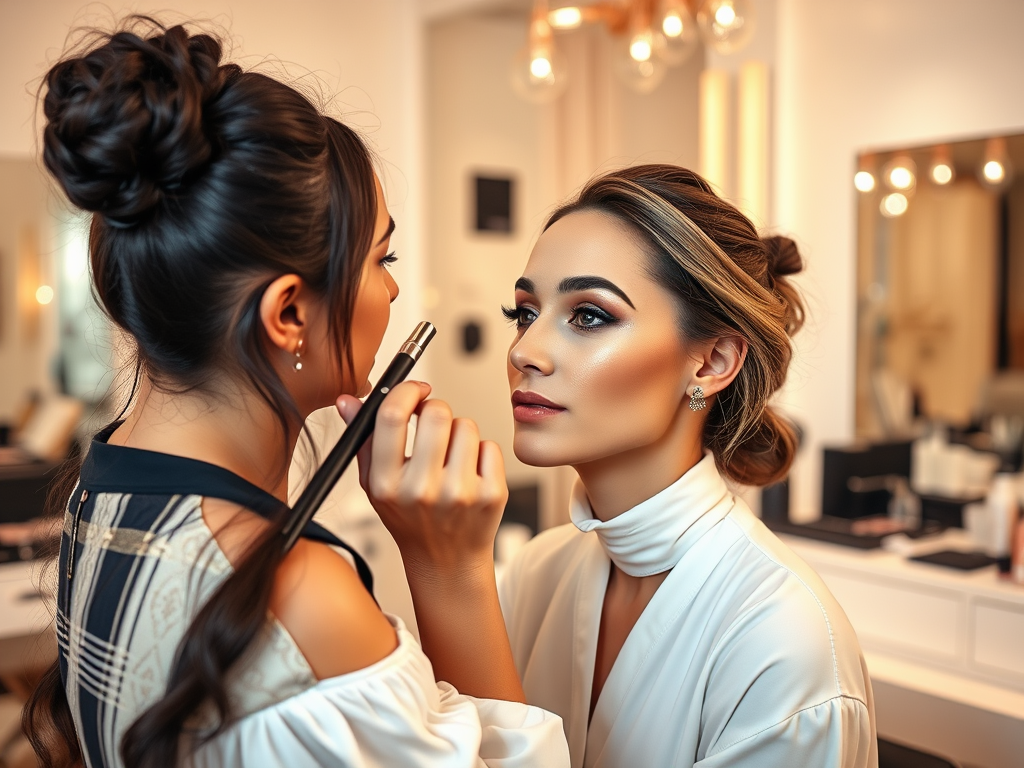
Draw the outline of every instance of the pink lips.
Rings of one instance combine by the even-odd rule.
[[[512,395],[513,413],[514,419],[518,422],[532,423],[540,421],[567,410],[536,393],[516,390]]]

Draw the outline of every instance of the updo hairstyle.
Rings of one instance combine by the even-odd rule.
[[[45,78],[43,162],[74,205],[92,214],[90,253],[95,292],[110,318],[135,340],[142,368],[154,382],[180,391],[203,386],[213,374],[237,367],[283,418],[297,413],[263,348],[258,310],[263,289],[278,276],[294,273],[330,303],[333,349],[345,348],[362,259],[369,250],[377,210],[371,158],[360,139],[349,127],[321,114],[298,90],[264,75],[221,63],[222,45],[208,34],[190,35],[182,25],[165,29],[149,18],[133,17],[128,28],[106,37],[98,46],[54,65]]]
[[[296,274],[325,300],[328,309],[331,349],[347,349],[362,265],[370,249],[377,210],[373,166],[367,149],[353,130],[322,114],[297,90],[270,77],[221,61],[222,45],[209,34],[191,34],[182,26],[167,28],[147,17],[132,17],[121,31],[93,38],[85,51],[72,54],[51,68],[44,81],[44,163],[73,204],[91,213],[90,254],[94,290],[108,316],[135,341],[140,369],[156,385],[174,392],[195,390],[216,396],[213,380],[224,376],[247,385],[274,410],[287,437],[300,414],[269,358],[258,306],[265,288],[281,275]],[[196,615],[179,646],[164,695],[129,728],[120,746],[120,760],[129,768],[170,766],[232,723],[232,709],[225,678],[265,626],[274,571],[283,557],[280,533],[288,516],[283,509]],[[43,766],[78,765],[83,758],[57,663],[45,675],[25,710],[24,727]],[[214,726],[200,730],[194,725],[200,712],[214,715]],[[354,370],[350,350],[345,365]]]
[[[555,210],[545,228],[572,212],[587,210],[604,212],[627,226],[647,246],[650,275],[678,298],[680,330],[684,338],[698,343],[726,335],[740,335],[749,345],[743,366],[731,385],[715,395],[703,429],[703,446],[714,454],[719,470],[739,483],[762,487],[786,477],[797,445],[794,429],[769,406],[769,399],[783,384],[792,354],[790,337],[803,325],[804,305],[787,276],[801,272],[803,263],[794,241],[782,236],[760,237],[749,219],[715,193],[705,180],[692,171],[673,165],[640,165],[608,173],[589,181],[574,199]]]

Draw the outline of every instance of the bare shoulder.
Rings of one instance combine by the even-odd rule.
[[[345,559],[325,544],[300,539],[277,568],[269,608],[294,640],[318,679],[333,677],[362,669],[388,656],[399,645],[396,632],[363,585],[355,571]],[[214,499],[203,499],[203,516],[229,561],[233,563],[243,556],[246,546],[266,529],[267,521],[230,503]]]
[[[391,654],[398,646],[397,634],[349,563],[327,545],[301,539],[278,568],[271,597],[270,609],[295,641],[319,680],[363,669]]]

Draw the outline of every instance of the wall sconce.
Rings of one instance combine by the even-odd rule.
[[[18,259],[17,287],[19,324],[22,344],[32,344],[37,342],[40,335],[41,307],[47,303],[39,300],[47,297],[43,287],[49,287],[44,285],[42,259],[40,254],[39,233],[36,225],[26,225],[19,231],[17,243]],[[53,290],[49,288],[49,300],[53,300]]]

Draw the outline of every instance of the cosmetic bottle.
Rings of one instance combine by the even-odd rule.
[[[986,549],[989,555],[996,558],[1007,558],[1010,553],[1011,535],[1019,517],[1018,486],[1018,479],[1016,475],[1006,472],[999,472],[994,478],[985,504],[987,516],[988,545]]]
[[[921,493],[936,493],[942,481],[941,474],[941,464],[943,452],[946,446],[945,436],[938,424],[932,424],[927,435],[914,441],[911,450],[911,485],[914,491]]]

